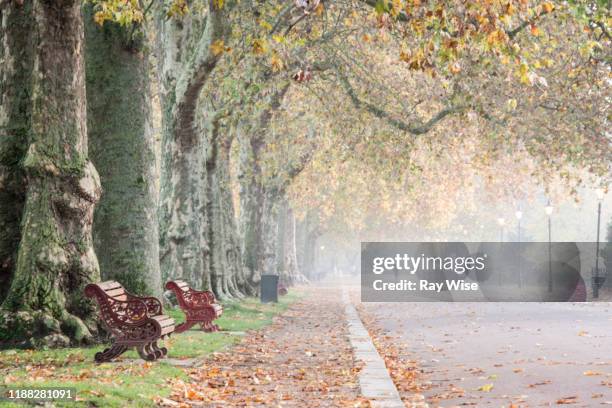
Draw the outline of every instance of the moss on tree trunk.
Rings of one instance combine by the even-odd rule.
[[[91,232],[94,207],[100,196],[100,185],[98,175],[93,165],[88,161],[83,43],[84,33],[80,1],[52,2],[33,0],[34,30],[34,65],[32,88],[32,123],[28,139],[28,148],[23,164],[28,180],[21,238],[14,277],[8,294],[0,311],[0,340],[4,344],[63,346],[92,340],[94,306],[84,298],[83,289],[86,284],[99,279],[98,262],[93,248]]]
[[[0,10],[0,179],[0,304],[6,296],[14,271],[20,239],[20,223],[25,200],[26,179],[21,164],[27,148],[27,140],[31,118],[30,100],[33,60],[32,38],[31,33],[33,22],[31,1],[26,1],[22,6],[13,1]]]
[[[145,37],[141,31],[123,28],[114,23],[107,22],[101,27],[93,21],[91,6],[87,6],[86,18],[86,42],[88,121],[91,157],[99,172],[104,193],[95,211],[93,237],[103,279],[113,279],[120,282],[132,293],[160,296],[162,291],[159,261],[159,245],[157,215],[157,199],[155,143],[153,129],[149,55]]]

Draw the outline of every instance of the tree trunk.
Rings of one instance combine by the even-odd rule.
[[[261,169],[258,159],[262,143],[260,138],[251,136],[245,127],[241,126],[238,133],[239,153],[238,177],[239,183],[240,209],[238,228],[240,238],[243,267],[246,272],[246,280],[249,287],[256,288],[259,284],[262,271],[263,248],[261,223],[263,211],[264,197],[261,181]]]
[[[303,220],[299,223],[298,232],[298,244],[301,249],[298,253],[298,266],[300,271],[306,279],[311,280],[315,278],[314,268],[315,268],[316,245],[317,243],[318,233],[315,221],[313,216],[311,213],[307,213]]]
[[[300,220],[296,220],[296,231],[295,235],[296,241],[296,251],[297,267],[306,278],[308,276],[308,272],[306,266],[306,239],[307,233],[306,218]]]
[[[202,19],[202,13],[193,13],[180,20],[168,19],[163,6],[158,9],[158,37],[160,69],[162,116],[162,160],[160,182],[159,230],[160,238],[160,254],[162,278],[182,278],[198,289],[211,289],[208,260],[210,249],[205,237],[209,228],[206,223],[206,181],[204,156],[208,148],[195,119],[200,93],[220,56],[213,51],[213,43],[224,38],[228,23],[225,17],[228,7],[219,8],[220,3],[210,0],[206,17]]]
[[[265,145],[265,137],[273,112],[281,106],[284,97],[290,88],[288,83],[271,93],[267,101],[268,107],[259,113],[253,125],[247,126],[244,121],[240,122],[238,129],[239,157],[238,177],[240,190],[240,208],[238,224],[238,229],[241,240],[241,251],[243,266],[246,274],[245,279],[249,287],[258,288],[262,273],[276,273],[273,263],[275,254],[272,244],[272,238],[276,233],[272,228],[276,228],[272,212],[277,210],[271,201],[274,197],[264,190],[262,171],[260,161],[260,155]]]
[[[288,206],[286,199],[283,198],[278,200],[276,218],[274,221],[276,224],[276,241],[274,246],[275,254],[275,269],[279,276],[279,281],[286,285],[291,285],[291,279],[290,272],[287,268],[286,262],[286,243],[287,225],[286,225]]]
[[[32,92],[32,127],[29,135],[27,153],[23,163],[28,182],[22,225],[22,234],[14,277],[8,294],[2,306],[3,312],[0,316],[0,334],[3,342],[37,345],[61,346],[91,340],[91,332],[85,324],[93,321],[94,307],[84,298],[83,291],[85,284],[99,280],[98,262],[94,252],[91,233],[94,207],[100,196],[100,184],[98,175],[92,163],[88,159],[83,41],[84,33],[80,2],[75,0],[53,1],[34,0],[33,5],[35,46]]]
[[[301,275],[297,264],[296,245],[296,226],[292,211],[287,200],[283,199],[279,205],[277,226],[278,224],[278,236],[276,250],[276,260],[281,282],[287,286],[291,286],[297,283],[303,283],[307,281],[305,277]]]
[[[285,264],[284,268],[287,272],[289,277],[288,282],[289,285],[294,285],[298,283],[306,283],[307,280],[299,268],[297,258],[297,227],[295,217],[292,209],[288,206],[286,216],[284,241],[285,251]]]
[[[305,242],[305,261],[304,270],[306,275],[309,280],[313,280],[317,278],[315,269],[316,259],[316,247],[317,243],[315,234],[309,233]]]
[[[263,274],[279,274],[277,255],[279,236],[278,213],[279,215],[279,199],[275,190],[271,189],[266,189],[264,193],[263,211],[261,221],[261,227],[262,233],[261,237],[262,241],[261,266],[261,270]]]
[[[160,296],[162,291],[159,261],[159,242],[157,216],[157,199],[155,146],[151,113],[151,85],[149,79],[149,58],[145,36],[140,32],[135,32],[108,21],[101,27],[95,23],[89,5],[86,20],[86,41],[88,121],[91,157],[99,171],[104,194],[95,212],[93,236],[103,279],[118,280],[132,293]]]
[[[21,164],[27,149],[28,134],[31,124],[31,76],[33,64],[32,31],[33,22],[31,1],[26,1],[21,7],[15,2],[9,2],[0,11],[0,185],[0,305],[6,296],[14,271],[20,239],[20,223],[25,200],[26,179]]]
[[[210,270],[212,286],[216,294],[222,298],[242,297],[243,295],[239,287],[242,282],[242,264],[235,220],[235,214],[231,197],[229,166],[229,154],[231,142],[231,137],[219,135],[218,123],[212,123],[207,131],[210,136],[208,144],[211,148],[206,165],[208,180],[208,221],[209,229],[207,237],[211,250]]]

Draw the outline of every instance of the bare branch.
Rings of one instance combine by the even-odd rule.
[[[415,124],[410,124],[398,119],[392,117],[390,113],[367,101],[360,99],[347,77],[338,70],[338,75],[342,84],[347,94],[356,108],[364,108],[379,118],[387,120],[388,123],[400,130],[416,135],[424,134],[431,130],[435,125],[447,116],[452,114],[464,112],[469,107],[465,105],[450,106],[446,107],[440,111],[425,123]]]
[[[528,20],[523,21],[523,22],[513,29],[506,31],[506,33],[511,40],[515,38],[522,30],[529,26],[533,24],[539,19],[547,14],[549,14],[550,13],[545,10],[540,13],[532,18]]]

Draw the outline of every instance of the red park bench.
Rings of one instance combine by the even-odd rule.
[[[135,347],[142,358],[148,361],[155,360],[166,355],[168,350],[164,347],[158,347],[157,341],[171,335],[175,330],[174,321],[171,317],[162,314],[162,306],[160,301],[153,297],[138,297],[127,292],[120,283],[113,281],[108,281],[97,284],[88,284],[85,289],[85,295],[97,300],[100,310],[100,319],[113,336],[112,345],[103,351],[95,354],[95,362],[102,362],[109,361],[125,352],[129,347]]]
[[[221,316],[223,310],[221,305],[217,303],[214,294],[209,291],[199,291],[192,289],[186,282],[179,280],[166,282],[165,288],[174,292],[180,307],[186,315],[186,321],[178,325],[175,331],[179,333],[183,332],[199,323],[203,331],[210,332],[220,331],[218,325],[213,324],[213,320]]]

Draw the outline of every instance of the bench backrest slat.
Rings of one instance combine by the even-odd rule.
[[[114,289],[118,288],[122,288],[122,286],[119,282],[115,281],[107,281],[97,284],[99,288],[105,291]]]
[[[125,288],[122,287],[118,288],[109,290],[105,290],[106,295],[121,300],[126,300],[124,299],[120,299],[121,297],[125,298],[126,297],[126,293]]]
[[[186,282],[181,280],[176,280],[178,281],[174,281],[179,288],[184,291],[188,291],[189,290],[189,286]]]
[[[100,309],[100,314],[102,319],[111,330],[120,327],[126,319],[134,318],[133,312],[123,307],[118,307],[117,302],[125,302],[129,300],[128,295],[125,289],[121,284],[115,281],[108,281],[97,284],[90,284],[86,289],[86,295],[97,298]],[[138,312],[146,314],[146,307],[143,303],[144,310]]]

